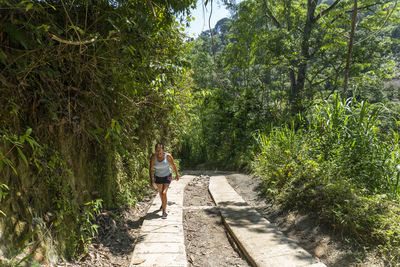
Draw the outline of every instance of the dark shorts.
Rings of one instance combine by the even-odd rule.
[[[161,177],[155,176],[155,183],[158,184],[170,184],[172,180],[172,174],[169,175],[164,177]]]

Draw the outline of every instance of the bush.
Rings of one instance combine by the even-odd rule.
[[[184,104],[190,100],[190,86],[183,53],[185,46],[179,24],[174,17],[187,12],[194,1],[188,0],[158,1],[155,5],[136,0],[132,1],[0,1],[0,15],[2,22],[0,46],[0,193],[0,246],[8,248],[12,241],[17,241],[33,230],[34,221],[41,221],[42,234],[36,234],[31,238],[45,250],[48,246],[40,239],[46,235],[55,243],[60,256],[71,258],[81,254],[95,232],[90,219],[95,205],[84,205],[101,198],[103,208],[115,208],[121,205],[132,205],[143,195],[148,175],[141,170],[148,167],[148,159],[156,138],[163,137],[166,144],[176,145],[175,138],[186,118],[186,108]]]
[[[399,246],[400,238],[400,226],[397,220],[400,218],[399,198],[400,194],[398,181],[399,171],[396,167],[400,164],[398,156],[400,152],[397,142],[390,141],[393,137],[384,135],[378,130],[383,107],[350,99],[342,102],[337,96],[329,101],[316,105],[300,123],[305,126],[296,131],[294,125],[275,128],[268,134],[260,135],[261,152],[252,163],[254,174],[262,179],[263,189],[267,197],[273,198],[285,208],[311,211],[318,215],[322,221],[340,233],[349,235],[358,242],[368,247],[376,247],[384,254],[387,262],[391,263],[400,260]]]

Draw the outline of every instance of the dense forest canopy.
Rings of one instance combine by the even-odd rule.
[[[218,107],[210,106],[209,110],[223,109],[220,123],[215,123],[218,118],[209,117],[210,123],[221,128],[210,132],[220,133],[222,129],[229,129],[227,135],[212,136],[208,133],[202,134],[201,139],[209,138],[213,144],[206,145],[207,149],[220,147],[222,141],[235,148],[245,145],[240,150],[244,152],[249,144],[236,144],[234,140],[239,129],[248,129],[238,134],[244,137],[239,139],[245,143],[252,139],[251,132],[259,130],[267,122],[276,122],[281,121],[307,109],[318,99],[325,99],[338,92],[343,94],[343,87],[353,5],[353,1],[284,1],[242,1],[237,5],[229,5],[233,13],[233,18],[220,20],[212,31],[205,31],[193,43],[194,80],[197,88],[215,96],[205,100],[211,102],[220,96],[224,99],[215,103]],[[397,40],[394,35],[398,26],[398,2],[388,1],[358,1],[358,9],[357,22],[349,72],[351,85],[343,96],[349,97],[355,94],[359,100],[368,100],[372,102],[387,100],[387,96],[397,94],[395,90],[386,90],[385,83],[396,75]],[[245,110],[241,117],[236,111],[242,106]],[[205,118],[203,130],[208,131],[209,127]],[[221,106],[224,101],[232,97],[225,107]],[[225,120],[226,116],[234,119],[229,121]],[[228,157],[233,155],[223,152]],[[217,151],[209,152],[211,156]]]

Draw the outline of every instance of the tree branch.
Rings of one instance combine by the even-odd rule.
[[[63,1],[61,1],[63,7],[65,11],[67,17],[71,24],[71,26],[74,26],[74,24],[71,18]],[[73,27],[73,29],[77,36],[79,40],[80,43],[81,41],[80,36],[77,30],[76,31],[76,27]],[[80,52],[82,52],[81,49],[80,47]]]
[[[156,12],[153,6],[151,1],[149,0],[147,0],[148,5],[151,7],[153,14],[154,19],[158,19],[157,18]]]
[[[273,23],[276,27],[280,28],[282,27],[278,20],[275,18],[270,10],[267,6],[264,0],[263,2],[266,12],[265,16],[266,16],[271,19]]]
[[[388,14],[383,23],[377,30],[370,35],[361,40],[357,41],[354,45],[357,45],[378,34],[382,29],[389,19],[392,14],[396,8],[397,5],[397,1],[396,3],[389,14],[389,11]]]
[[[89,40],[81,41],[72,41],[64,40],[60,38],[53,34],[49,33],[48,34],[51,38],[52,39],[57,41],[61,43],[72,45],[82,45],[95,42],[97,39],[97,37],[95,37]]]
[[[277,20],[272,14],[269,10],[268,10],[267,14],[264,15],[271,19],[273,23],[276,27],[281,28],[281,25]]]
[[[360,12],[360,10],[369,9],[371,7],[381,4],[385,4],[382,2],[378,2],[376,3],[364,6],[357,8]],[[352,13],[353,11],[353,9],[346,11],[346,13]]]
[[[337,6],[336,5],[342,0],[336,0],[333,4],[326,9],[322,11],[315,17],[314,16],[313,22],[315,22],[322,17],[328,13],[333,9]]]

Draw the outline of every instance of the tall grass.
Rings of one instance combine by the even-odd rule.
[[[262,178],[264,194],[268,197],[274,199],[288,209],[295,209],[311,211],[318,215],[322,222],[329,225],[338,232],[346,234],[365,246],[379,248],[389,265],[400,261],[400,190],[399,186],[400,164],[399,134],[395,128],[390,133],[384,133],[380,130],[382,125],[388,123],[391,119],[385,116],[384,107],[379,104],[371,104],[353,99],[342,100],[335,96],[327,101],[317,104],[298,122],[300,126],[296,131],[294,125],[277,127],[268,133],[260,135],[261,152],[252,163],[254,173]]]
[[[397,167],[400,163],[398,143],[393,141],[393,137],[399,134],[395,131],[389,134],[383,134],[380,129],[381,122],[388,119],[383,116],[383,106],[379,104],[374,105],[364,102],[358,102],[353,99],[349,99],[342,101],[337,97],[333,97],[331,102],[326,101],[322,104],[316,105],[310,112],[306,120],[309,126],[307,131],[308,135],[307,139],[310,140],[315,152],[318,151],[325,161],[330,161],[338,174],[337,176],[346,177],[351,181],[354,186],[373,194],[388,194],[388,198],[394,200],[398,200],[400,195],[400,189],[398,185],[399,170]],[[398,136],[394,140],[398,141]]]

